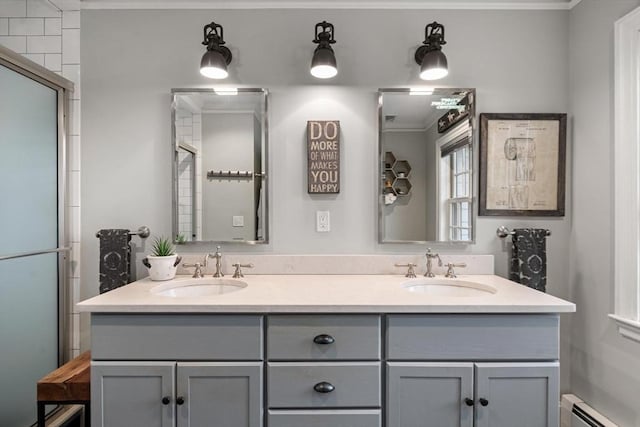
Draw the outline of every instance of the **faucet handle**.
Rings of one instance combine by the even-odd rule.
[[[455,278],[457,277],[454,270],[454,267],[458,268],[464,268],[468,265],[467,264],[463,262],[464,263],[448,263],[444,265],[447,267],[447,271],[445,275],[446,278]]]
[[[431,248],[427,248],[427,251],[425,255],[428,260],[436,258],[438,261],[438,266],[440,266],[440,268],[443,264],[441,259],[438,253],[433,253]]]
[[[203,276],[202,269],[203,265],[201,263],[197,262],[193,264],[183,264],[183,267],[187,268],[191,268],[194,267],[195,269],[194,273],[192,277],[193,278],[202,278]]]
[[[395,266],[398,267],[408,267],[407,274],[406,272],[405,277],[410,278],[415,278],[416,276],[414,268],[418,265],[417,264],[411,263],[404,264],[400,264],[396,263]]]
[[[236,263],[231,266],[235,267],[235,271],[232,277],[235,278],[241,278],[245,276],[242,272],[241,268],[252,268],[255,266],[251,263],[247,264]]]
[[[208,253],[206,257],[209,258],[215,258],[222,255],[220,251],[221,247],[222,246],[218,246],[220,245],[216,246],[216,252],[212,254],[213,253]]]

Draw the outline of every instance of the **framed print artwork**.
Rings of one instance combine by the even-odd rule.
[[[566,133],[567,114],[547,114],[543,113],[523,114],[505,114],[485,113],[480,115],[480,157],[479,216],[564,216],[565,190]]]

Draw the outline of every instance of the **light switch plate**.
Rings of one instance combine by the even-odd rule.
[[[243,227],[244,225],[244,216],[233,216],[232,219],[232,223],[233,227]]]
[[[316,211],[316,232],[330,232],[330,211]]]

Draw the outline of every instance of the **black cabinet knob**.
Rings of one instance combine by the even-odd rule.
[[[465,398],[464,401],[467,406],[474,406],[474,402],[473,399],[467,398]]]
[[[319,393],[329,393],[335,390],[335,386],[328,382],[321,382],[314,385],[314,390]]]
[[[168,405],[171,401],[172,400],[168,397],[166,396],[162,398],[162,404],[164,405]]]
[[[481,398],[480,397],[479,402],[482,406],[488,406],[489,402],[488,400],[484,398]]]
[[[176,398],[176,404],[179,405],[183,405],[185,401],[184,402],[184,398],[180,396]]]
[[[326,334],[320,334],[313,338],[314,343],[322,345],[326,345],[331,344],[335,342],[335,338],[330,335]]]

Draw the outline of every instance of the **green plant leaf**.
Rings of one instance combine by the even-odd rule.
[[[172,243],[169,238],[163,237],[157,237],[154,242],[152,249],[152,256],[168,256],[175,255],[175,249]]]

